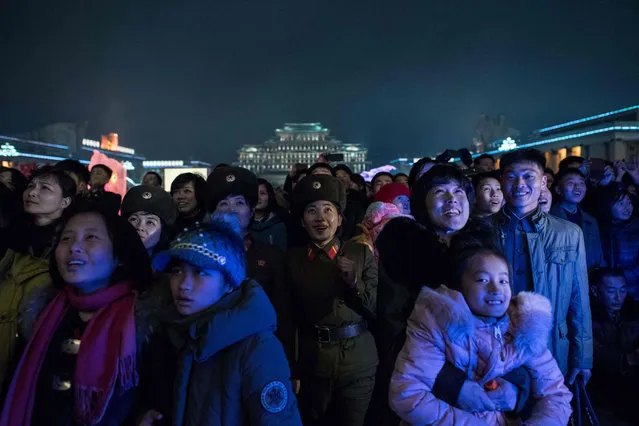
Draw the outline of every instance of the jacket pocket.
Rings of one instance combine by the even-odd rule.
[[[550,251],[547,255],[547,262],[555,264],[565,264],[577,261],[577,254],[576,247],[567,247],[569,248],[554,249]]]

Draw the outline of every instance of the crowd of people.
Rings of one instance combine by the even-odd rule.
[[[600,174],[593,166],[594,160],[574,156],[563,159],[557,172],[547,168],[545,156],[534,148],[506,152],[498,161],[485,154],[461,167],[442,159],[422,158],[408,174],[377,173],[369,183],[342,164],[333,166],[322,159],[308,168],[296,164],[280,188],[242,168],[219,164],[207,178],[190,172],[179,175],[165,192],[160,174],[150,172],[123,197],[105,190],[113,172],[103,164],[88,169],[75,159],[40,167],[27,177],[12,168],[0,168],[0,426],[35,425],[303,425],[360,426],[412,424],[473,425],[566,425],[574,413],[574,391],[584,384],[602,424],[636,424],[634,383],[639,379],[639,221],[636,191],[639,180],[639,160],[606,162]]]

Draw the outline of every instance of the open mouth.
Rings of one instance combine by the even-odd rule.
[[[500,299],[488,299],[484,301],[489,305],[494,306],[499,305],[503,305],[504,303],[504,301]]]
[[[312,228],[319,233],[325,232],[328,228],[327,226],[316,226]]]
[[[456,209],[452,209],[443,212],[444,216],[449,217],[453,217],[458,216],[461,214],[460,210]]]
[[[529,195],[531,193],[527,191],[517,191],[513,193],[514,198],[515,197],[524,197]]]

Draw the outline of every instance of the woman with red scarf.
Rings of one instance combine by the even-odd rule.
[[[137,291],[149,283],[151,272],[148,256],[134,228],[120,217],[104,214],[94,209],[86,209],[73,214],[64,226],[50,264],[50,271],[59,292],[40,314],[31,334],[30,340],[14,375],[0,419],[0,426],[28,425],[119,425],[128,423],[135,414],[133,408],[140,405],[138,387],[141,349],[149,334],[150,326],[137,299]]]

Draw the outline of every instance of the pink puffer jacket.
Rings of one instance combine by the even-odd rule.
[[[571,412],[570,401],[573,395],[564,384],[564,378],[555,360],[547,348],[549,335],[552,325],[551,305],[547,298],[536,293],[523,292],[511,300],[507,315],[498,320],[482,319],[473,315],[461,293],[442,286],[435,290],[427,288],[422,289],[408,323],[406,342],[397,359],[390,385],[390,406],[406,422],[413,425],[503,425],[509,424],[504,413],[497,411],[472,414],[451,406],[435,397],[431,391],[437,376],[446,361],[467,372],[469,380],[473,380],[482,385],[522,365],[529,370],[532,378],[531,397],[538,399],[530,419],[526,421],[525,425],[566,426]]]

